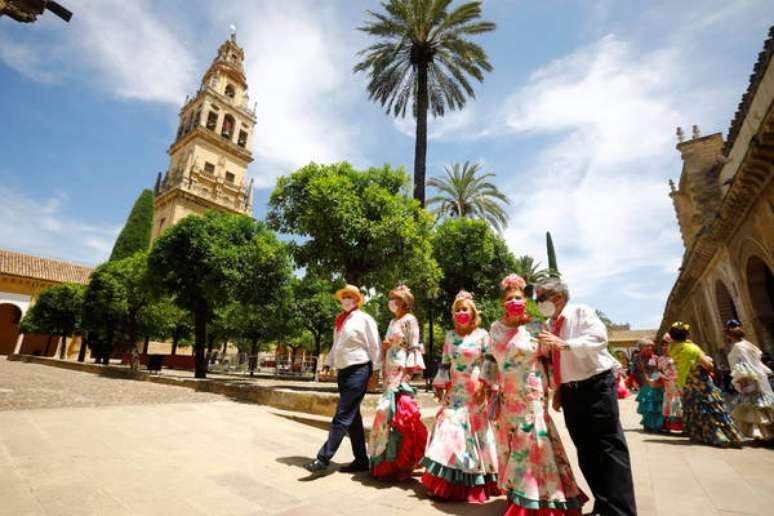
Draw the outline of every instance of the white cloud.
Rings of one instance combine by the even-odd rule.
[[[561,269],[576,295],[589,300],[605,293],[611,310],[615,302],[609,298],[612,291],[623,298],[628,296],[621,287],[646,269],[665,276],[674,272],[675,258],[681,250],[671,202],[667,194],[666,177],[679,169],[677,154],[670,152],[674,144],[674,128],[682,118],[670,89],[671,84],[679,77],[677,62],[670,52],[661,52],[639,55],[625,42],[613,36],[606,36],[596,43],[541,68],[531,75],[526,84],[508,99],[504,124],[517,135],[544,134],[553,139],[538,155],[533,167],[522,175],[520,183],[509,185],[509,193],[515,201],[511,214],[512,223],[505,236],[513,249],[544,257],[544,231],[550,230],[558,249]],[[641,299],[642,294],[629,296],[628,302]],[[662,299],[667,292],[658,292],[654,295]]]
[[[311,161],[326,162],[346,160],[362,163],[358,142],[359,129],[351,123],[352,101],[362,94],[353,78],[354,49],[348,42],[353,37],[336,19],[334,13],[323,6],[289,1],[258,4],[230,4],[214,13],[224,27],[232,20],[238,20],[238,42],[245,50],[246,72],[252,99],[258,102],[258,121],[253,139],[253,146],[256,162],[252,167],[259,188],[273,185],[275,178]]]
[[[97,77],[111,93],[121,98],[181,104],[186,94],[195,83],[195,61],[178,32],[179,27],[170,25],[180,17],[159,13],[157,3],[148,1],[100,0],[76,0],[67,5],[77,13],[72,19],[69,33],[70,42],[81,55],[88,56],[83,63],[88,67],[93,67],[98,73]]]
[[[3,201],[0,205],[0,218],[3,222],[0,226],[0,248],[95,265],[107,259],[121,227],[103,224],[88,224],[73,218],[67,214],[68,197],[61,195],[37,199],[26,195],[18,191],[0,186],[0,197]]]
[[[31,48],[27,46],[11,40],[7,35],[0,33],[0,60],[8,66],[14,69],[24,76],[35,81],[45,83],[50,83],[56,80],[55,75],[50,71],[46,67],[38,53]]]

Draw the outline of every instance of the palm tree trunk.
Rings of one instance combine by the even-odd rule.
[[[414,177],[414,198],[418,200],[423,209],[425,206],[425,188],[426,168],[427,146],[427,122],[428,100],[428,63],[419,63],[417,73],[418,86],[417,97],[415,154]]]

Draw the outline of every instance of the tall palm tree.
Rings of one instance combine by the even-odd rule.
[[[451,0],[386,0],[381,3],[385,13],[367,11],[371,18],[360,30],[378,38],[378,42],[357,53],[363,59],[354,68],[354,72],[368,72],[369,80],[367,88],[370,99],[379,103],[395,116],[404,117],[410,102],[416,122],[414,177],[414,196],[424,208],[427,143],[427,113],[429,108],[434,117],[441,117],[449,110],[460,110],[465,104],[468,97],[474,98],[475,94],[468,77],[483,81],[483,72],[493,70],[485,51],[465,37],[495,30],[495,23],[481,21],[481,1],[467,2],[450,11]]]
[[[439,216],[476,218],[486,220],[499,232],[507,225],[508,215],[500,204],[510,205],[509,199],[488,179],[495,177],[495,173],[487,173],[479,174],[481,167],[478,163],[465,162],[462,166],[458,163],[445,167],[446,177],[432,177],[427,181],[428,185],[438,190],[439,194],[427,201],[428,206],[439,204],[438,208],[432,211]]]

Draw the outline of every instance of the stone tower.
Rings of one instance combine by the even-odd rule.
[[[244,52],[236,43],[236,36],[233,32],[230,38],[219,47],[217,55],[204,75],[199,89],[193,98],[187,98],[179,113],[179,126],[175,140],[167,151],[170,157],[169,168],[165,174],[159,173],[154,190],[155,204],[152,238],[156,238],[167,228],[191,213],[202,213],[210,209],[252,215],[252,180],[247,181],[247,166],[253,160],[250,148],[256,118],[255,109],[248,106],[248,88],[243,68]]]
[[[717,133],[702,137],[699,133],[698,128],[694,126],[691,139],[684,142],[682,129],[678,128],[678,143],[677,148],[681,154],[683,167],[677,188],[670,180],[671,191],[670,195],[673,201],[684,245],[688,251],[704,225],[711,221],[717,211],[721,198],[719,175],[724,160],[723,151],[724,142],[720,133]]]

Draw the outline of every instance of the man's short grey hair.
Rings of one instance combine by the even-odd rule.
[[[565,300],[569,300],[570,296],[569,293],[569,289],[566,283],[557,278],[550,278],[538,284],[538,291],[550,293],[555,294],[562,294]]]

